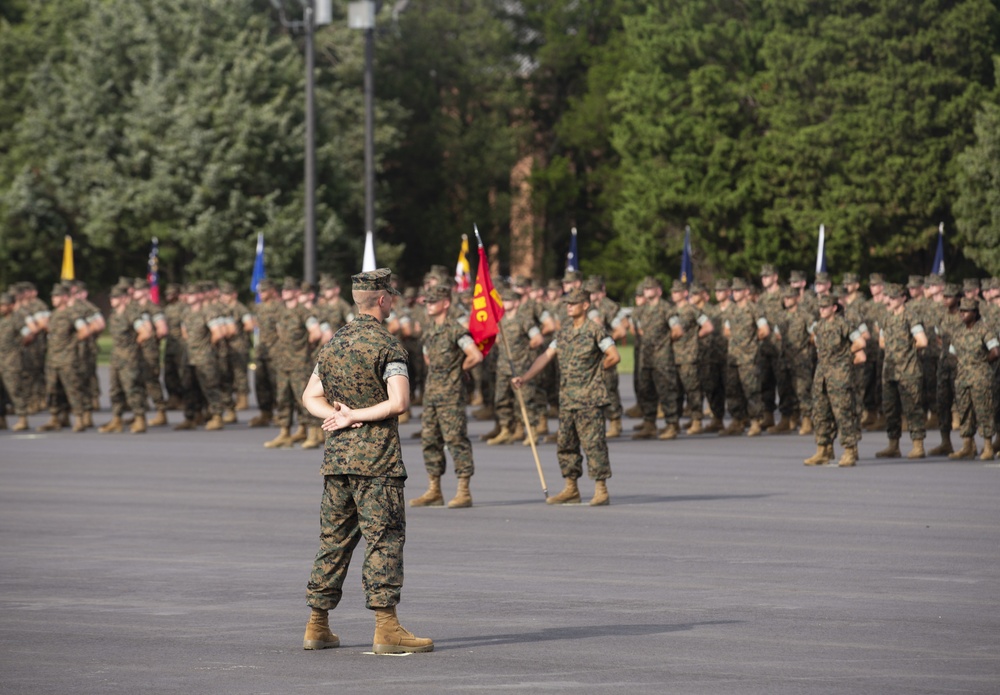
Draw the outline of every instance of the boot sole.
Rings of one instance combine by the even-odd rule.
[[[333,648],[337,648],[341,645],[339,639],[334,642],[327,642],[320,640],[304,640],[303,645],[303,650],[319,650]]]
[[[423,647],[409,647],[398,645],[387,645],[373,644],[373,653],[382,655],[391,654],[420,653],[424,653],[433,652],[434,649],[433,644]]]
[[[445,507],[443,500],[425,503],[416,503],[416,500],[411,500],[409,506],[412,507]]]
[[[555,501],[555,498],[546,499],[546,503],[555,506],[573,505],[577,505],[581,504],[581,497],[576,498],[563,501]]]

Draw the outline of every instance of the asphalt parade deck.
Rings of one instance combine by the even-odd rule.
[[[215,433],[151,430],[146,436],[0,432],[0,692],[8,694],[97,693],[159,694],[436,693],[835,693],[999,693],[1000,682],[1000,463],[874,459],[885,433],[866,434],[855,469],[806,468],[801,461],[815,450],[809,437],[722,438],[708,435],[670,441],[612,441],[611,507],[546,506],[529,449],[519,445],[490,447],[477,441],[490,423],[472,422],[477,473],[472,482],[473,509],[409,509],[405,584],[399,612],[404,627],[435,640],[435,653],[394,657],[369,656],[374,623],[361,591],[359,547],[340,608],[330,615],[343,647],[314,653],[300,649],[306,618],[304,587],[317,544],[320,451],[262,449],[276,429],[250,429],[243,423]],[[409,499],[420,494],[426,482],[414,421],[402,427]],[[553,443],[539,447],[550,495],[562,488]],[[455,479],[444,477],[445,495],[454,494]],[[594,485],[582,480],[585,502]]]

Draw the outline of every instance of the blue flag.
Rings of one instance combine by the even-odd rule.
[[[569,252],[567,254],[566,267],[566,271],[579,271],[579,265],[577,247],[577,231],[575,227],[571,231],[571,239]]]
[[[689,284],[693,279],[693,266],[690,235],[691,233],[690,226],[686,226],[680,272],[680,281],[685,284]]]
[[[931,271],[932,274],[937,274],[943,278],[945,274],[944,245],[943,238],[944,224],[942,221],[939,225],[939,234],[936,253],[933,263]]]
[[[147,279],[150,289],[150,297],[152,302],[156,304],[160,304],[159,287],[158,256],[158,238],[153,236],[151,250],[148,258],[147,271]]]
[[[263,234],[261,231],[258,235],[255,260],[250,285],[250,290],[255,296],[255,300],[258,304],[260,300],[258,289],[259,282],[266,278],[264,262],[264,239]]]

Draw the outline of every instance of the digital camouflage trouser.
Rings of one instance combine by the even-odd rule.
[[[445,447],[452,453],[456,477],[471,477],[474,473],[474,463],[471,443],[468,437],[467,421],[465,406],[460,404],[448,405],[425,405],[421,419],[422,442],[423,456],[426,469],[429,475],[442,476],[446,469]]]
[[[583,475],[581,448],[587,459],[588,476],[594,480],[605,480],[611,477],[611,471],[602,409],[597,407],[578,410],[560,410],[559,428],[557,438],[557,457],[563,478],[578,479]]]

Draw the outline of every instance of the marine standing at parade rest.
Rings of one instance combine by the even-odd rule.
[[[97,430],[101,433],[119,433],[123,431],[122,417],[126,407],[133,412],[133,421],[130,429],[131,433],[141,433],[146,431],[145,419],[147,396],[145,381],[142,374],[143,363],[139,345],[139,338],[150,339],[154,330],[153,324],[142,316],[129,311],[129,297],[127,291],[120,286],[112,289],[110,297],[111,311],[108,321],[108,331],[112,342],[110,358],[110,397],[112,409],[112,419]]]
[[[691,423],[687,431],[688,435],[702,433],[703,399],[701,388],[701,380],[698,369],[699,343],[713,332],[714,327],[708,316],[697,309],[688,301],[688,289],[682,282],[674,281],[671,290],[671,298],[676,310],[678,321],[676,325],[679,329],[680,336],[674,339],[673,352],[680,382],[683,387],[691,415]],[[669,428],[659,438],[664,440],[677,438],[677,431]]]
[[[785,309],[780,326],[782,356],[780,364],[783,369],[787,370],[787,378],[791,384],[795,395],[796,415],[799,419],[798,434],[804,436],[813,433],[812,406],[812,388],[815,368],[814,351],[810,329],[814,323],[814,318],[799,306],[801,292],[793,287],[788,287],[783,290],[783,302]]]
[[[888,310],[884,325],[880,326],[880,343],[885,352],[883,371],[883,406],[887,422],[888,446],[875,454],[880,458],[897,458],[901,456],[899,444],[902,429],[902,419],[906,417],[913,446],[907,458],[924,458],[925,418],[922,402],[922,380],[921,365],[917,350],[927,347],[928,339],[923,327],[906,309],[903,288],[897,284],[890,284],[885,287],[888,304]]]
[[[501,431],[486,442],[490,445],[497,445],[515,441],[516,424],[522,417],[511,382],[511,378],[525,371],[533,362],[536,350],[543,342],[540,328],[535,324],[531,313],[520,313],[520,296],[512,289],[505,289],[500,291],[504,312],[499,326],[507,340],[500,341],[494,393],[494,409]],[[543,395],[526,391],[524,398],[529,419],[528,426],[537,421],[539,413],[544,414],[545,402]]]
[[[414,636],[400,625],[396,613],[403,582],[403,548],[405,540],[404,484],[407,474],[402,459],[397,417],[410,406],[406,350],[382,325],[391,310],[394,291],[389,282],[390,271],[385,268],[352,276],[352,290],[361,315],[341,329],[322,350],[301,399],[309,413],[322,421],[322,429],[327,433],[321,472],[324,476],[320,544],[307,587],[307,604],[312,608],[302,644],[306,651],[338,647],[341,641],[329,628],[328,612],[338,606],[352,554],[363,535],[367,545],[361,574],[367,608],[375,612],[376,625],[372,650],[378,654],[433,652],[433,640]]]
[[[583,289],[589,293],[590,303],[588,318],[599,324],[616,341],[626,338],[628,329],[627,315],[622,312],[619,304],[607,297],[605,283],[601,276],[591,276],[583,285]],[[614,438],[622,435],[622,419],[623,413],[619,385],[619,376],[616,370],[608,370],[606,374],[606,383],[610,403],[605,412],[609,425],[606,435],[607,438]]]
[[[558,356],[560,365],[560,401],[557,455],[565,486],[561,492],[545,501],[549,504],[578,504],[581,499],[577,481],[583,474],[581,448],[587,459],[588,476],[595,481],[595,490],[590,506],[608,505],[610,500],[605,480],[612,476],[602,410],[608,405],[605,371],[615,368],[620,359],[615,343],[602,327],[586,318],[590,296],[581,288],[573,289],[562,298],[566,308],[567,320],[547,348],[524,374],[511,380],[514,387],[519,388],[544,369],[551,360]]]
[[[963,326],[953,332],[950,349],[957,358],[956,399],[961,419],[962,448],[949,456],[954,459],[971,459],[977,455],[975,436],[977,427],[985,440],[981,460],[991,460],[994,456],[993,444],[995,408],[993,381],[994,377],[994,364],[1000,356],[1000,342],[996,333],[989,330],[979,316],[978,301],[970,298],[962,298],[959,311]]]
[[[85,430],[84,414],[92,409],[92,400],[79,368],[77,347],[80,342],[86,339],[89,333],[86,319],[75,307],[68,288],[58,283],[52,290],[53,311],[49,319],[47,349],[45,360],[46,393],[51,417],[49,422],[38,428],[43,431],[61,429],[68,418],[67,403],[75,418],[73,431],[77,432]]]
[[[953,335],[964,327],[961,318],[959,308],[961,292],[957,284],[949,283],[943,287],[941,294],[941,311],[935,330],[936,335],[928,338],[937,343],[939,354],[936,395],[937,411],[940,415],[938,424],[941,436],[941,444],[926,452],[931,456],[949,455],[954,452],[950,433],[955,429],[953,413],[958,414],[955,410],[955,382],[957,370],[957,357],[951,346]]]
[[[748,284],[739,277],[732,280],[732,305],[725,314],[724,332],[729,342],[726,383],[729,409],[733,419],[725,434],[732,435],[744,434],[744,418],[749,415],[751,428],[746,432],[747,436],[759,436],[762,432],[762,420],[764,412],[757,366],[759,344],[770,335],[770,327],[767,320],[756,306],[750,302]]]
[[[679,430],[678,375],[673,352],[673,340],[681,336],[680,320],[672,307],[662,299],[662,287],[659,281],[651,277],[645,280],[644,291],[645,302],[637,319],[637,326],[642,339],[640,364],[644,374],[639,381],[640,391],[637,396],[642,412],[643,421],[640,427],[633,435],[633,439],[651,439],[657,435],[656,422],[658,405],[662,408],[666,426],[662,434],[669,435]]]
[[[0,296],[0,381],[2,385],[0,396],[4,401],[0,406],[5,426],[6,406],[8,397],[18,419],[11,429],[16,432],[29,429],[28,418],[28,402],[22,389],[23,374],[22,351],[22,336],[23,320],[17,315],[15,310],[17,303],[14,294],[7,291]]]
[[[187,298],[189,308],[182,322],[182,335],[186,345],[187,365],[185,387],[185,421],[174,429],[193,429],[198,421],[203,399],[210,416],[205,425],[205,431],[223,430],[224,424],[222,418],[224,405],[217,357],[213,346],[224,339],[223,328],[205,303],[209,291],[205,285],[189,287]]]
[[[257,292],[260,300],[255,307],[255,321],[257,328],[257,342],[254,353],[254,389],[260,413],[249,421],[249,426],[253,428],[269,426],[273,419],[277,386],[275,355],[277,344],[277,323],[282,307],[276,286],[272,280],[265,278],[258,283]]]
[[[421,425],[423,457],[429,480],[428,491],[409,502],[412,507],[442,506],[444,502],[439,482],[446,469],[445,446],[451,452],[458,483],[458,492],[448,504],[450,508],[471,507],[472,501],[469,485],[474,471],[473,453],[468,434],[466,408],[467,396],[463,381],[467,372],[483,361],[483,356],[468,331],[467,325],[450,317],[451,291],[445,284],[437,284],[428,288],[424,294],[429,323],[424,327],[423,350],[427,368]]]
[[[830,294],[818,297],[820,320],[813,326],[812,336],[817,352],[817,365],[812,390],[812,414],[816,435],[817,453],[804,461],[805,465],[824,465],[833,459],[833,442],[839,432],[844,451],[838,465],[842,467],[853,467],[858,461],[857,443],[860,437],[859,422],[856,413],[855,399],[858,395],[851,377],[853,367],[864,359],[865,339],[857,328],[850,326],[842,314],[838,313],[838,304]]]

